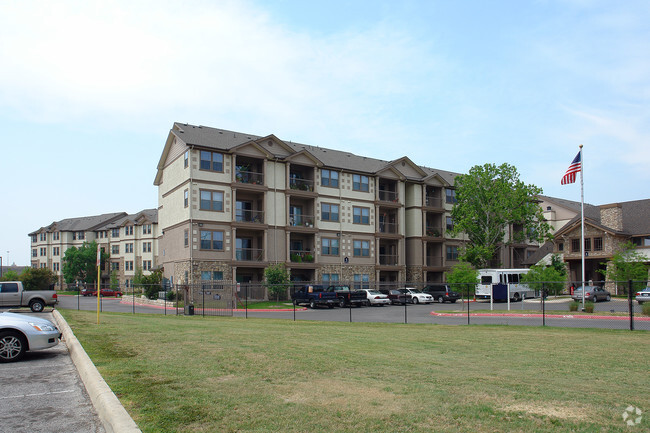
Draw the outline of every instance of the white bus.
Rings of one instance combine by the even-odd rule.
[[[507,285],[510,299],[514,301],[518,301],[524,298],[531,298],[536,296],[535,291],[519,281],[521,276],[528,273],[529,269],[482,269],[478,272],[480,281],[477,285],[476,294],[476,299],[489,299],[492,293],[492,286],[498,284]]]

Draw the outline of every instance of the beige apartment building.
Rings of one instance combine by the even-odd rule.
[[[176,283],[195,283],[208,280],[228,280],[242,282],[262,282],[264,269],[270,264],[285,263],[294,281],[439,282],[457,261],[463,237],[450,237],[448,230],[452,223],[450,214],[455,198],[454,183],[455,173],[417,165],[407,157],[389,161],[360,156],[347,152],[284,141],[271,134],[264,137],[202,126],[175,123],[167,138],[154,182],[159,192],[160,259],[166,276]],[[504,265],[511,265],[513,254],[503,253]],[[518,246],[534,251],[537,246]]]
[[[109,284],[111,272],[115,271],[121,287],[131,287],[136,268],[140,267],[146,276],[158,263],[158,218],[156,209],[149,209],[131,215],[124,212],[65,219],[41,228],[29,234],[31,241],[31,266],[35,268],[50,268],[58,277],[58,288],[66,287],[61,270],[63,256],[69,247],[80,247],[85,242],[96,241],[104,252],[110,253],[110,261],[102,267],[101,274],[102,284]]]

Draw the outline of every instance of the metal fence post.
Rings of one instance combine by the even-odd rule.
[[[470,287],[468,283],[467,288],[467,323],[469,326],[470,322]]]
[[[541,295],[542,310],[543,322],[543,326],[546,326],[545,321],[545,290],[544,283],[542,283],[542,291]]]
[[[632,290],[632,280],[628,280],[628,306],[630,317],[630,331],[634,331],[634,315],[633,311]]]

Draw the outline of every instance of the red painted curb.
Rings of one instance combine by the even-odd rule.
[[[583,319],[619,320],[629,320],[629,316],[598,316],[574,315],[566,314],[568,315],[546,314],[547,318]],[[541,314],[528,314],[506,313],[470,313],[470,316],[479,317],[529,317],[538,318],[545,317]],[[466,317],[467,313],[437,313],[433,311],[429,315],[444,317]],[[644,321],[650,321],[650,317],[639,317],[635,316],[633,320]]]

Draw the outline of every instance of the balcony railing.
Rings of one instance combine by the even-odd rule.
[[[443,207],[442,198],[433,196],[427,196],[425,202],[426,206],[431,207],[441,208]]]
[[[393,234],[398,232],[398,223],[394,223],[382,222],[380,220],[379,225],[379,232],[382,233],[391,233]]]
[[[396,192],[385,190],[379,190],[378,192],[380,201],[397,202],[398,202],[398,193]]]
[[[441,256],[427,256],[426,259],[426,265],[428,266],[432,266],[441,267],[443,264],[443,257]]]
[[[236,260],[245,261],[262,261],[264,254],[264,249],[246,248],[237,248],[235,252],[236,256]]]
[[[242,222],[262,224],[264,223],[264,211],[246,210],[236,210],[235,221],[238,222]]]
[[[235,179],[237,183],[249,184],[262,185],[264,184],[264,177],[263,173],[248,171],[241,170],[236,172]]]
[[[428,225],[426,226],[425,235],[428,237],[441,237],[442,233],[442,229],[441,226],[435,225]]]
[[[379,257],[379,261],[380,265],[383,265],[394,266],[398,265],[399,261],[398,255],[395,254],[391,255],[384,254],[380,254]]]
[[[313,216],[307,215],[290,215],[289,220],[289,226],[294,227],[314,227],[314,223],[315,219]]]
[[[290,250],[290,261],[295,263],[299,263],[303,262],[308,263],[314,263],[314,257],[312,253],[308,250]]]
[[[312,180],[295,178],[290,178],[290,189],[294,190],[307,191],[311,192],[314,191],[314,183]]]

